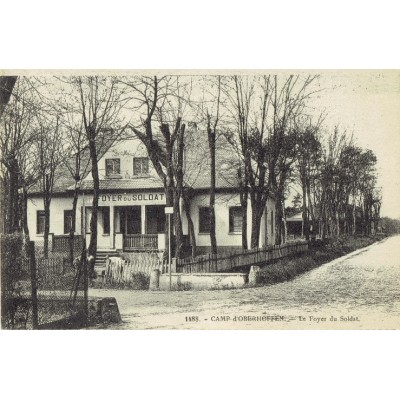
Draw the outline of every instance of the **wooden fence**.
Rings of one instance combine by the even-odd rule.
[[[69,251],[69,239],[70,241],[69,235],[53,235],[52,240],[52,251],[55,252],[65,252],[67,255]],[[74,251],[77,252],[81,252],[83,248],[84,243],[83,242],[83,237],[80,235],[75,235],[74,238]]]
[[[240,267],[245,267],[273,261],[291,255],[303,252],[308,249],[308,242],[304,241],[286,243],[282,245],[275,245],[264,248],[247,250],[239,253],[225,254],[218,254],[214,255],[210,254],[176,260],[176,269],[178,273],[201,273],[220,272],[234,270]]]
[[[158,269],[164,273],[167,269],[167,261],[162,259],[163,258],[156,253],[137,253],[128,260],[118,257],[107,258],[106,261],[105,277],[106,281],[113,283],[132,283],[135,274],[141,273],[145,275],[150,276],[152,269]]]
[[[158,234],[125,234],[123,240],[123,246],[124,250],[141,250],[145,249],[152,250],[158,250]]]

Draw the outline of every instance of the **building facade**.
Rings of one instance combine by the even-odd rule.
[[[165,213],[166,199],[162,183],[151,164],[144,146],[138,140],[128,140],[111,146],[100,158],[98,164],[100,180],[100,189],[98,219],[98,250],[140,251],[145,250],[165,250],[166,215]],[[242,216],[238,187],[221,172],[217,170],[216,200],[215,205],[217,245],[224,250],[240,249],[242,244]],[[197,178],[186,184],[191,190],[190,214],[194,227],[197,250],[201,253],[207,253],[210,247],[208,207],[209,203],[209,184],[210,176],[206,166],[198,164],[199,173],[191,174]],[[64,179],[63,185],[56,185],[50,207],[50,234],[57,236],[68,235],[72,221],[73,180]],[[89,172],[82,181],[77,205],[75,234],[86,236],[89,243],[91,211],[93,196],[93,181]],[[42,240],[44,229],[44,210],[42,196],[38,191],[32,191],[29,196],[28,207],[28,226],[32,240]],[[267,202],[262,218],[259,245],[263,246],[275,243],[274,221],[275,217],[275,200],[271,197]],[[188,221],[181,204],[181,215],[184,235],[189,236]],[[251,222],[251,206],[249,201],[248,210],[248,236],[250,242]]]

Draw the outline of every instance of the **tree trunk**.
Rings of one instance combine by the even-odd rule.
[[[248,191],[246,186],[245,188],[241,188],[240,199],[242,211],[242,249],[247,251],[248,247],[247,222],[248,204],[247,199],[248,201]]]
[[[26,188],[23,188],[22,199],[22,222],[23,230],[26,240],[28,241],[30,240],[30,236],[28,222],[28,210],[27,212],[28,206],[28,199],[27,192]]]
[[[191,217],[190,205],[190,201],[187,193],[185,192],[182,194],[183,204],[188,223],[189,237],[190,238],[191,250],[192,257],[196,257],[196,242],[194,226],[193,221]]]
[[[281,189],[279,189],[276,194],[275,220],[275,244],[279,245],[283,243],[282,238],[282,234],[283,228],[282,226],[284,215],[283,211],[284,205],[283,193]]]
[[[51,196],[50,191],[50,187],[49,176],[47,173],[44,178],[45,179],[44,192],[44,214],[45,218],[44,229],[44,258],[48,258],[48,242],[49,232],[50,212]]]
[[[89,146],[92,169],[93,189],[92,212],[90,223],[90,229],[91,233],[90,237],[90,241],[88,249],[89,261],[89,270],[90,276],[93,276],[97,250],[97,233],[98,211],[99,185],[98,161],[97,156],[97,150],[93,132],[88,134],[90,135]]]
[[[177,189],[174,190],[173,202],[174,216],[173,221],[174,219],[175,234],[176,242],[175,257],[180,258],[182,258],[183,254],[183,237],[182,222],[180,212],[180,194],[179,194]]]
[[[260,220],[257,215],[252,208],[252,217],[251,236],[251,248],[258,248],[259,246],[260,223]]]
[[[265,208],[265,202],[261,199],[254,193],[252,193],[252,189],[250,189],[250,197],[252,209],[252,214],[251,218],[252,222],[251,231],[251,248],[258,248],[259,246],[260,231],[262,214]]]
[[[20,221],[19,212],[18,196],[19,176],[19,170],[17,158],[13,157],[10,162],[9,167],[9,180],[8,203],[7,233],[13,233],[19,230],[19,219]]]
[[[247,222],[248,200],[248,184],[247,180],[246,171],[243,178],[242,173],[240,167],[238,170],[239,188],[239,194],[242,213],[242,249],[247,251],[248,247]]]
[[[312,233],[312,234],[315,238],[316,232],[316,221],[313,204],[311,197],[310,179],[307,179],[307,183],[306,186],[307,192],[308,202],[310,213],[312,224],[312,229],[311,227]]]
[[[287,226],[286,215],[285,206],[285,202],[283,202],[282,212],[283,216],[283,242],[284,244],[287,240]]]
[[[215,132],[210,126],[210,120],[208,123],[208,139],[210,155],[210,171],[211,175],[210,180],[210,230],[211,254],[217,254],[216,226],[215,221],[215,196],[216,174],[215,152],[216,138]]]
[[[76,228],[76,213],[79,190],[77,184],[75,184],[73,201],[72,206],[72,223],[71,228],[69,234],[69,253],[70,263],[71,267],[73,265],[74,253],[74,235]]]
[[[303,229],[303,236],[304,234],[306,240],[308,241],[309,239],[309,223],[308,218],[307,201],[306,203],[307,197],[307,192],[305,179],[303,177],[302,182],[302,192],[303,196],[302,207]]]

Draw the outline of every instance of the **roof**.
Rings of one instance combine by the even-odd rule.
[[[147,189],[163,189],[163,184],[161,180],[157,177],[141,177],[143,178],[125,179],[108,179],[100,180],[100,190],[124,190]],[[83,190],[93,190],[93,181],[89,181],[83,181],[81,188]],[[68,190],[72,190],[73,186],[68,188]]]
[[[75,185],[75,180],[70,171],[75,171],[75,158],[73,155],[72,157],[62,162],[56,167],[54,180],[53,193],[63,193],[65,192]],[[81,159],[81,172],[82,176],[79,178],[84,179],[89,174],[91,170],[89,149],[86,147],[82,152],[80,157]],[[107,152],[114,142],[114,140],[107,139],[106,137],[100,137],[98,145],[98,158],[100,159]],[[28,190],[30,194],[34,194],[41,193],[42,189],[40,180]]]
[[[198,190],[206,190],[210,188],[210,155],[208,149],[208,142],[204,140],[204,136],[198,135],[197,137],[193,137],[185,148],[185,169],[184,174],[185,186]],[[237,175],[238,161],[230,146],[226,142],[222,136],[217,140],[216,159],[216,190],[226,190],[238,188],[239,184]],[[100,180],[100,190],[104,191],[156,189],[163,189],[163,184],[161,179],[157,176],[149,176],[145,177],[137,177],[126,179],[109,178]],[[53,193],[58,194],[66,193],[72,191],[75,185],[75,181],[65,163],[57,168],[54,186]],[[89,191],[94,189],[92,180],[83,180],[81,183],[81,190]],[[99,160],[109,149],[113,143],[112,141],[107,142],[105,146],[103,141],[101,151],[99,151]],[[36,193],[40,193],[40,186],[38,184],[30,190],[30,194]],[[83,158],[87,163],[89,159],[88,150]],[[80,178],[83,179],[90,173],[90,164],[87,172]]]

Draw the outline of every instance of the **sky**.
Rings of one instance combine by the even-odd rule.
[[[325,108],[327,114],[324,124],[329,130],[333,130],[334,126],[338,124],[342,130],[346,130],[349,135],[353,134],[356,141],[363,148],[372,150],[378,158],[377,167],[379,175],[378,184],[382,189],[382,201],[381,216],[387,216],[400,219],[400,70],[345,70],[343,71],[319,71],[321,88],[324,89],[314,101],[318,109]]]

